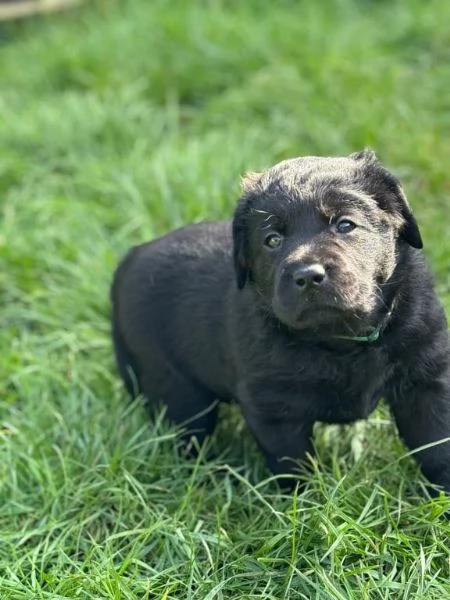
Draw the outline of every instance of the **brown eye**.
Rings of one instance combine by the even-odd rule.
[[[352,231],[356,228],[356,224],[351,221],[348,219],[341,219],[336,225],[336,229],[339,233],[344,234],[350,233]]]
[[[272,233],[268,235],[267,235],[264,240],[264,245],[271,249],[275,249],[279,247],[281,244],[283,239],[281,235],[277,233]]]

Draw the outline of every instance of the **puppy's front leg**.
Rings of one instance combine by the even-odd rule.
[[[266,459],[267,465],[274,475],[290,475],[300,471],[298,461],[301,461],[307,469],[307,455],[313,455],[312,435],[313,423],[309,421],[304,421],[298,418],[293,418],[287,411],[284,415],[282,407],[287,405],[284,398],[282,404],[274,398],[261,404],[261,395],[258,396],[259,404],[245,403],[243,407],[244,416],[258,443]],[[280,486],[293,489],[299,479],[287,477],[280,479]],[[292,398],[293,406],[295,406],[295,399]]]
[[[393,391],[391,398],[388,398],[401,436],[409,448],[414,449],[433,444],[432,446],[416,452],[415,456],[424,474],[431,483],[441,486],[446,492],[450,494],[450,441],[443,441],[450,438],[450,372],[447,377],[442,377],[436,381],[415,382]]]

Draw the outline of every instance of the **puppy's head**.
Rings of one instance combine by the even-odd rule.
[[[366,326],[383,302],[382,287],[393,276],[401,244],[406,244],[416,248],[422,248],[420,232],[399,183],[393,175],[382,166],[370,150],[339,158],[304,157],[283,161],[265,172],[248,174],[243,180],[243,195],[237,207],[233,222],[234,256],[238,287],[254,286],[265,307],[287,326],[298,329],[328,327],[344,322],[353,330]]]

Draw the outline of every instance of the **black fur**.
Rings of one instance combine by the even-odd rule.
[[[190,422],[187,437],[194,431],[200,443],[214,430],[217,414],[217,401],[237,399],[273,473],[291,474],[296,466],[292,459],[303,460],[313,451],[311,439],[314,422],[346,423],[369,416],[382,396],[388,401],[404,442],[412,449],[450,437],[450,356],[447,324],[422,253],[419,228],[398,182],[368,150],[342,158],[302,158],[285,161],[261,174],[251,174],[243,180],[244,191],[232,221],[192,224],[132,250],[118,269],[113,286],[113,335],[119,369],[131,395],[140,390],[151,402],[164,401],[169,418],[176,423]],[[444,442],[414,454],[429,480],[450,492],[450,443]],[[363,337],[378,327],[381,336],[374,343],[341,338],[345,336]]]

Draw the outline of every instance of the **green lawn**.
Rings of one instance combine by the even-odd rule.
[[[128,247],[186,222],[232,215],[243,171],[261,169],[283,158],[304,154],[344,154],[370,145],[401,178],[419,220],[441,299],[450,311],[450,207],[449,203],[450,111],[450,4],[437,0],[346,0],[258,2],[254,0],[105,0],[78,12],[6,25],[0,29],[0,599],[162,599],[445,600],[450,598],[450,524],[441,516],[450,503],[444,496],[432,502],[423,495],[424,481],[397,436],[387,413],[381,409],[366,425],[346,429],[322,428],[317,432],[318,462],[304,495],[293,497],[280,494],[236,409],[227,411],[215,441],[219,457],[208,464],[183,461],[176,452],[176,432],[163,421],[150,423],[141,405],[129,406],[114,367],[109,338],[108,286],[116,263]]]

